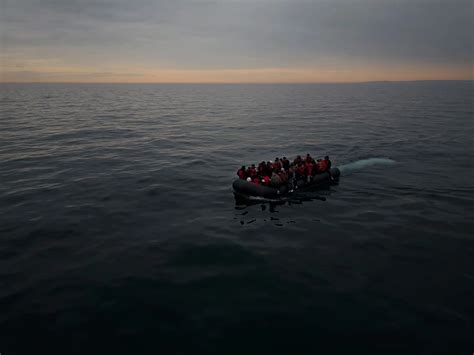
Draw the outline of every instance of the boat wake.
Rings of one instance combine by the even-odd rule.
[[[368,158],[366,159],[359,160],[350,163],[338,166],[338,167],[342,174],[347,175],[364,169],[371,166],[378,165],[383,165],[387,166],[396,164],[396,161],[388,158]]]

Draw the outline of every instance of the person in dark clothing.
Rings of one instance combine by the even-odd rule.
[[[295,167],[293,163],[291,163],[288,169],[288,181],[289,189],[292,190],[293,190],[295,183],[296,178]]]
[[[265,175],[271,176],[273,171],[273,163],[272,161],[268,161],[266,165],[266,168]]]
[[[326,168],[328,173],[331,180],[334,180],[334,178],[331,173],[331,168],[332,164],[329,158],[329,156],[325,156],[324,159],[324,160],[326,163]]]
[[[257,172],[260,177],[263,177],[265,175],[266,169],[266,164],[263,160],[258,166],[258,168]]]
[[[313,158],[311,162],[313,167],[312,172],[312,177],[316,176],[317,172],[317,164],[315,160]]]
[[[277,188],[279,187],[281,183],[281,179],[279,175],[275,172],[273,172],[271,178],[270,183],[272,187]]]
[[[316,167],[316,173],[319,174],[323,172],[322,167],[321,159],[317,159],[315,167]]]
[[[313,171],[314,167],[311,161],[312,159],[311,160],[307,160],[305,164],[305,173],[307,177],[307,182],[309,183],[311,180],[312,175],[313,177]]]
[[[331,168],[332,163],[331,162],[329,158],[329,156],[325,156],[324,159],[326,162],[327,169],[330,170]]]

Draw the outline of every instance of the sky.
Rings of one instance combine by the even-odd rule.
[[[0,82],[208,82],[217,83],[350,82],[392,80],[473,80],[474,16],[474,0],[198,0],[0,0]]]

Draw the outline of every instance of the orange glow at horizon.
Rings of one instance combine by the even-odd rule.
[[[282,68],[220,69],[146,69],[134,71],[117,67],[98,70],[94,68],[56,65],[52,63],[31,62],[21,65],[2,65],[0,72],[0,82],[41,82],[45,83],[64,82],[87,83],[332,83],[378,81],[442,80],[474,80],[474,73],[472,65],[462,66],[410,65],[361,65],[345,66],[339,65],[331,68]]]

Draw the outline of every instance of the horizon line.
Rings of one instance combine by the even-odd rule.
[[[20,81],[4,82],[0,81],[0,85],[7,84],[122,84],[120,85],[128,84],[132,84],[155,85],[159,84],[166,85],[188,85],[195,84],[202,85],[206,84],[209,85],[257,85],[285,85],[294,84],[303,85],[326,84],[357,84],[380,83],[398,83],[421,82],[472,82],[474,79],[414,79],[412,80],[379,80],[357,81],[342,81],[332,82],[328,81],[314,82],[297,82],[299,81],[291,82],[137,82],[121,82],[109,81],[99,82],[93,81],[89,82],[79,81],[50,82],[46,81],[36,81],[26,82]]]

